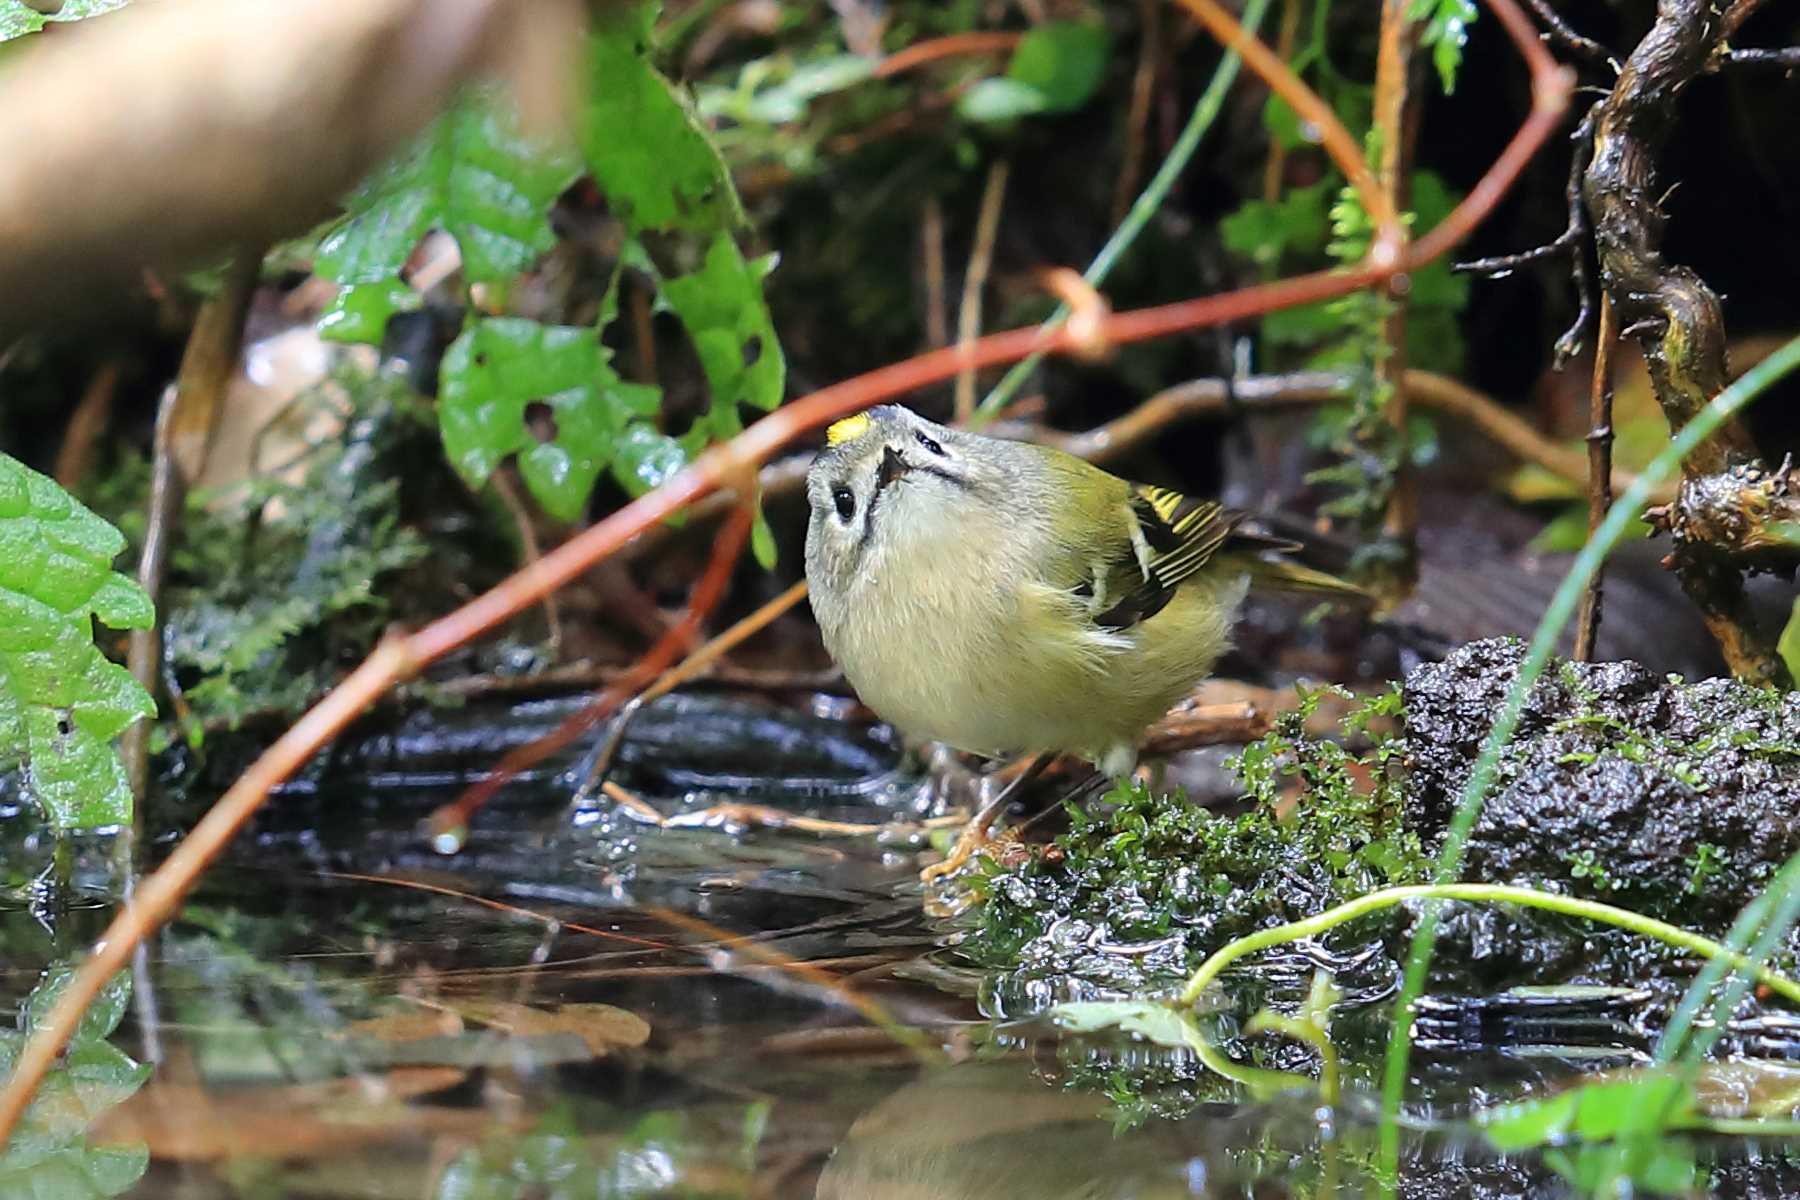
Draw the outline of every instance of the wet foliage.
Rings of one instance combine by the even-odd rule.
[[[1248,790],[1242,816],[1221,815],[1138,783],[1112,791],[1091,812],[1071,805],[1071,830],[1020,867],[992,870],[979,884],[981,899],[961,952],[983,966],[1003,972],[994,989],[1013,1010],[1063,994],[1070,987],[1139,992],[1172,983],[1226,942],[1262,927],[1313,914],[1376,888],[1418,882],[1426,878],[1426,863],[1418,837],[1402,827],[1398,738],[1371,728],[1398,713],[1398,696],[1389,692],[1370,701],[1345,721],[1345,733],[1369,746],[1361,754],[1305,729],[1318,695],[1281,717],[1273,733],[1246,748],[1235,764]]]

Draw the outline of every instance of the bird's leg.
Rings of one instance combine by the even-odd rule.
[[[942,862],[924,868],[921,873],[922,882],[929,883],[954,873],[967,863],[970,858],[988,843],[990,827],[1016,794],[1042,774],[1055,756],[1048,752],[1035,757],[1026,768],[978,811],[964,827],[949,854]]]

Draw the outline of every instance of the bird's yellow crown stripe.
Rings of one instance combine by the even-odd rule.
[[[867,414],[860,413],[842,419],[829,426],[826,433],[828,445],[836,446],[859,437],[869,428],[871,421]]]

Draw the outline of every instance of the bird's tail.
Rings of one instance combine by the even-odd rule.
[[[1252,587],[1270,590],[1331,595],[1372,602],[1375,598],[1368,590],[1335,575],[1309,567],[1289,559],[1244,554],[1237,563],[1250,577]]]

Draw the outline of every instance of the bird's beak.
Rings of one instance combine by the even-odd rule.
[[[890,446],[883,448],[883,456],[878,470],[877,487],[884,488],[900,478],[910,470],[909,465],[898,451]]]

